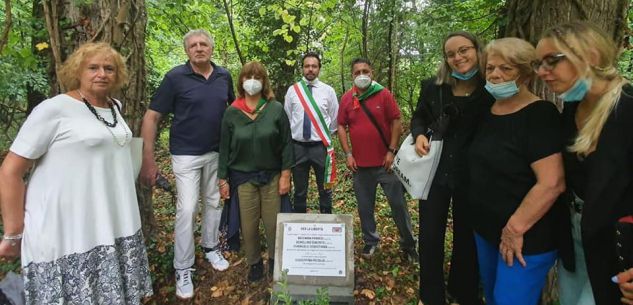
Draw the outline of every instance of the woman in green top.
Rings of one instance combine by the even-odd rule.
[[[263,267],[259,237],[259,221],[262,220],[265,227],[269,261],[269,272],[273,271],[273,263],[277,214],[280,210],[281,195],[287,194],[290,188],[290,171],[294,160],[289,122],[282,105],[274,100],[274,96],[265,67],[260,62],[249,62],[243,66],[238,79],[238,97],[225,112],[222,123],[219,166],[218,173],[220,192],[222,199],[231,199],[229,203],[235,211],[239,210],[239,219],[246,259],[250,267],[248,280],[254,282],[263,278]],[[229,239],[233,237],[231,233],[231,222],[229,221]]]

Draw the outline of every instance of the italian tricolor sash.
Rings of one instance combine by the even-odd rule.
[[[324,188],[333,188],[336,178],[335,154],[330,135],[330,131],[322,114],[304,80],[303,79],[293,85],[293,87],[299,99],[304,110],[308,115],[312,124],[326,149],[325,173],[324,178]]]

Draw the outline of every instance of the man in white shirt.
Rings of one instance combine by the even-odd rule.
[[[293,169],[294,194],[293,207],[294,213],[305,213],[310,168],[314,168],[319,194],[319,207],[321,213],[332,213],[331,187],[333,186],[335,177],[335,170],[333,170],[334,152],[331,141],[331,135],[337,131],[337,124],[336,120],[338,109],[338,100],[334,88],[322,82],[318,78],[321,66],[321,62],[318,54],[310,52],[304,55],[302,59],[303,76],[301,80],[289,88],[285,96],[284,107],[290,121],[295,157],[295,165]]]

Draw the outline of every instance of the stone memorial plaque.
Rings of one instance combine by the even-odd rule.
[[[277,215],[277,224],[274,273],[273,278],[274,283],[273,290],[277,293],[282,287],[278,284],[282,279],[283,270],[287,271],[286,281],[289,295],[294,301],[313,300],[317,297],[317,289],[327,287],[330,300],[330,304],[354,304],[354,267],[353,230],[352,215],[315,214],[281,213]],[[270,298],[275,302],[275,293]]]
[[[283,230],[284,240],[282,252],[282,263],[281,270],[287,270],[287,275],[326,276],[345,276],[345,223],[284,223]]]

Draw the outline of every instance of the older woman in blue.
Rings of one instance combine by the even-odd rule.
[[[482,121],[469,152],[470,170],[470,199],[473,209],[473,219],[480,271],[486,299],[488,305],[537,305],[548,271],[553,265],[557,256],[559,220],[565,209],[553,204],[564,189],[564,180],[561,153],[562,145],[559,114],[553,103],[542,100],[528,89],[535,76],[531,65],[535,58],[534,47],[527,42],[516,38],[504,38],[492,42],[485,48],[482,60],[486,75],[486,88],[496,100]]]

